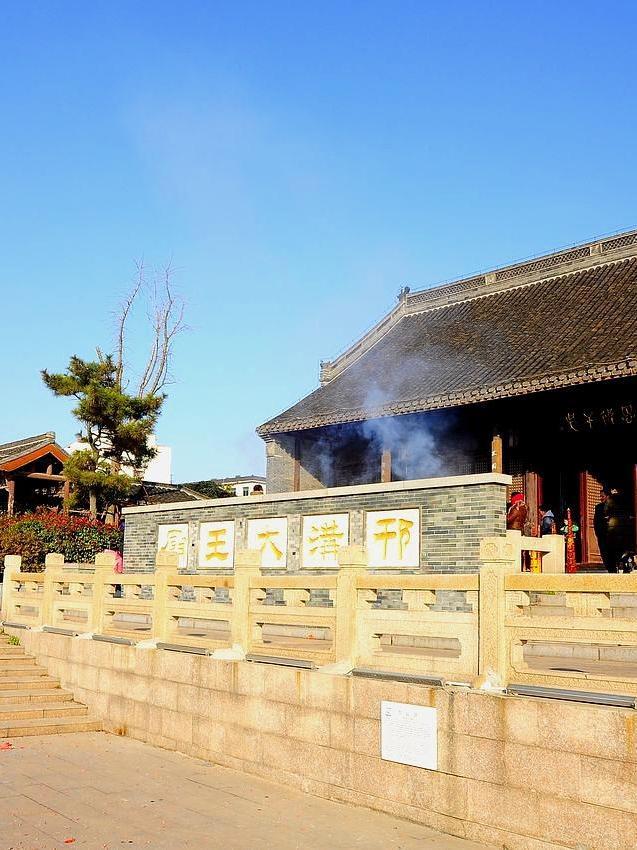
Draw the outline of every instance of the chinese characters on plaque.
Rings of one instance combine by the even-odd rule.
[[[366,545],[369,568],[410,568],[419,566],[420,550],[419,542],[420,534],[420,525],[419,508],[402,510],[372,511],[366,513]]]
[[[179,557],[178,567],[184,569],[187,565],[188,523],[181,524],[167,524],[159,525],[158,530],[158,552],[176,553]]]
[[[420,513],[418,508],[398,510],[367,511],[365,543],[369,568],[417,568],[420,564]],[[349,545],[349,513],[302,516],[300,556],[301,566],[308,569],[337,568],[339,548]],[[234,569],[235,541],[235,520],[200,522],[198,536],[198,553],[197,564],[199,569],[228,570]],[[261,567],[286,569],[288,549],[288,517],[247,520],[247,548],[261,552]],[[179,568],[186,569],[188,559],[189,527],[187,523],[158,525],[158,552],[170,552],[179,555]]]
[[[234,544],[235,526],[234,521],[215,521],[201,523],[199,533],[199,546],[198,567],[203,568],[221,568],[232,569],[234,565]]]
[[[324,515],[303,516],[302,521],[302,566],[307,568],[338,567],[338,549],[349,544],[349,514],[332,514]]]
[[[628,426],[637,424],[637,404],[630,402],[624,402],[603,407],[587,408],[570,410],[563,415],[561,426],[565,432],[581,432],[604,429],[615,426]]]
[[[275,517],[277,518],[248,520],[247,548],[261,551],[261,567],[285,568],[287,564],[287,518],[283,517]]]

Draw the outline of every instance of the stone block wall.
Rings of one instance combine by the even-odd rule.
[[[349,513],[350,545],[365,545],[365,515],[367,511],[418,508],[420,512],[420,570],[425,571],[454,572],[476,572],[480,567],[479,542],[483,537],[504,535],[506,516],[506,485],[511,481],[508,475],[487,474],[379,484],[242,498],[236,498],[125,509],[124,561],[127,571],[152,571],[157,550],[158,526],[162,524],[189,523],[188,570],[197,570],[199,523],[217,520],[235,520],[235,549],[245,549],[247,545],[247,519],[288,517],[288,543],[287,572],[301,571],[301,534],[302,516],[316,514]]]
[[[359,678],[245,662],[222,662],[206,657],[159,650],[147,650],[47,633],[8,629],[20,637],[27,650],[99,717],[107,730],[279,782],[322,797],[393,814],[471,840],[510,850],[633,850],[637,845],[637,807],[635,791],[636,740],[634,710]],[[438,723],[438,770],[426,770],[380,758],[381,700],[436,707]]]

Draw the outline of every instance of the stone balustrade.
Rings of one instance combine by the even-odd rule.
[[[219,658],[239,659],[249,655],[308,661],[319,667],[342,671],[358,668],[438,678],[490,689],[502,689],[512,684],[532,684],[584,690],[637,694],[637,575],[564,575],[562,538],[524,538],[513,532],[482,540],[480,573],[397,575],[368,570],[364,548],[354,545],[341,549],[339,572],[322,575],[263,575],[258,551],[238,551],[233,575],[179,573],[176,554],[159,553],[154,573],[115,573],[113,553],[98,554],[93,565],[64,565],[62,555],[49,555],[42,573],[20,572],[20,557],[6,556],[2,621],[26,627],[62,629],[72,634],[122,639],[141,647],[165,643],[207,652]],[[545,573],[521,573],[522,551],[531,547],[543,554]],[[444,599],[451,592],[465,599],[460,610],[445,610]]]

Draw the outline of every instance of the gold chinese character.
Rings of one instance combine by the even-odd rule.
[[[263,541],[260,552],[261,550],[262,554],[269,545],[276,558],[279,561],[283,555],[282,549],[279,549],[272,538],[278,536],[280,532],[277,530],[265,530],[258,533],[257,538]]]
[[[318,553],[323,559],[328,556],[337,554],[340,544],[340,538],[344,538],[344,533],[338,529],[336,519],[329,522],[324,522],[320,525],[313,525],[311,528],[311,533],[308,538],[310,545],[310,553],[314,554]]]
[[[376,525],[383,530],[374,533],[375,539],[383,542],[383,560],[388,559],[388,549],[389,543],[395,541],[397,545],[398,554],[397,556],[398,560],[403,560],[405,550],[411,539],[411,529],[414,523],[409,520],[400,518],[390,517],[380,519],[376,521]],[[397,522],[397,530],[395,525]]]
[[[225,560],[229,557],[229,553],[222,548],[226,546],[225,536],[227,532],[227,528],[209,529],[208,538],[206,545],[207,551],[205,555],[206,560],[210,560],[214,558],[221,560]]]
[[[176,553],[180,555],[184,554],[185,552],[186,541],[184,533],[178,529],[169,529],[166,536],[166,541],[163,547],[161,547],[161,551]]]

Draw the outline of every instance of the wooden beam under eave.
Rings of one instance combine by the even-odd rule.
[[[60,482],[64,482],[66,479],[64,475],[53,474],[45,473],[40,473],[34,472],[32,473],[16,473],[17,476],[24,478],[41,480],[45,481]]]

